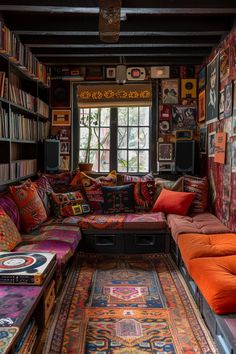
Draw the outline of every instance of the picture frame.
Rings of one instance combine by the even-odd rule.
[[[65,155],[70,154],[70,142],[66,141],[62,141],[64,140],[60,141],[60,154],[64,155],[65,153]]]
[[[210,123],[214,122],[218,120],[219,112],[219,54],[217,54],[208,65],[207,68],[207,75],[206,96],[206,120],[207,124]]]
[[[70,126],[71,124],[71,111],[69,110],[52,110],[52,126]]]
[[[220,51],[220,81],[222,81],[226,79],[229,75],[230,63],[229,65],[230,57],[230,51],[229,47],[225,48]]]
[[[232,116],[233,110],[233,87],[232,82],[231,82],[226,85],[225,84],[224,91],[224,118],[228,118]]]
[[[179,79],[162,79],[161,83],[162,101],[163,104],[178,104],[179,100]]]
[[[226,146],[226,132],[216,132],[215,141],[215,147],[214,162],[216,162],[221,164],[225,164]]]
[[[199,141],[200,153],[202,154],[206,154],[207,152],[207,129],[206,127],[202,127],[201,129],[200,127],[200,143]]]
[[[172,129],[173,131],[180,130],[194,130],[196,129],[196,125],[197,109],[195,106],[173,106],[172,109]]]
[[[222,119],[224,118],[224,89],[220,91],[219,94],[219,118]]]
[[[196,98],[197,96],[197,79],[181,79],[181,98]]]
[[[201,122],[205,121],[206,117],[206,101],[205,90],[203,90],[199,93],[198,110],[198,121]]]
[[[116,77],[116,68],[114,67],[107,67],[106,70],[106,79],[114,79],[115,81]]]
[[[203,88],[204,90],[206,86],[206,66],[205,66],[199,71],[198,78],[198,89],[200,92]]]
[[[173,144],[171,143],[165,143],[159,142],[158,145],[158,161],[172,161],[173,159]]]
[[[208,157],[214,157],[215,155],[215,138],[216,132],[214,131],[215,132],[210,132],[208,135]]]

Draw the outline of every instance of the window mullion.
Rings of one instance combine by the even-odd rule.
[[[115,170],[119,169],[118,168],[117,163],[117,149],[118,143],[117,145],[118,127],[118,108],[114,107],[112,107],[110,111],[110,170],[116,169]]]

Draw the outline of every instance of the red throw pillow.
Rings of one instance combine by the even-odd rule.
[[[170,191],[166,189],[162,189],[161,193],[160,194],[153,207],[152,212],[163,212],[167,214],[173,214],[186,215],[192,202],[196,195],[196,193],[180,192]]]

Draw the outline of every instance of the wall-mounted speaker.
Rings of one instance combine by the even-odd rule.
[[[195,141],[193,140],[177,140],[175,146],[175,170],[176,172],[180,172],[194,174],[195,156]]]
[[[41,172],[47,172],[51,173],[56,172],[59,170],[60,158],[60,141],[55,139],[45,139],[39,143],[39,160],[38,158],[39,165],[38,167]]]
[[[69,108],[70,106],[70,81],[64,80],[59,80],[55,79],[57,80],[51,80],[51,91],[50,89],[51,95],[51,107],[56,108]]]

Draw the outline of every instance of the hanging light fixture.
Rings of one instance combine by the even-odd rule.
[[[99,14],[99,26],[100,40],[104,42],[111,43],[117,42],[119,40],[120,28],[120,18],[121,4],[121,0],[99,0],[99,5],[100,9]]]

